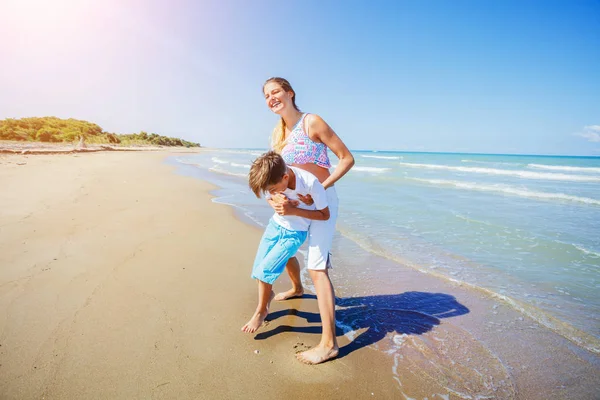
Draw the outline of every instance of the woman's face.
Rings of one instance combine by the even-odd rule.
[[[292,99],[293,97],[293,92],[286,92],[279,83],[275,82],[268,82],[264,87],[264,92],[266,103],[270,110],[278,114],[283,110],[289,107],[294,107]]]

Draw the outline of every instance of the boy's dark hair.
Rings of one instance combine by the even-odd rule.
[[[260,198],[262,193],[270,186],[279,183],[287,172],[287,166],[281,156],[277,153],[273,151],[268,151],[257,158],[252,164],[249,174],[249,188],[253,191],[257,198]]]

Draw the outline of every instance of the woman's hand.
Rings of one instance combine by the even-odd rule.
[[[313,200],[311,195],[309,194],[305,195],[298,194],[298,197],[300,201],[301,201],[305,204],[310,206],[310,205],[314,204],[314,200]]]

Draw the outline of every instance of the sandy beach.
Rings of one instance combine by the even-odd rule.
[[[239,331],[255,308],[256,286],[248,275],[261,231],[236,220],[230,208],[211,202],[210,184],[173,173],[174,168],[163,163],[167,152],[106,153],[41,156],[3,155],[0,159],[0,393],[0,399],[103,399],[328,398],[394,398],[395,382],[382,372],[390,369],[378,354],[366,348],[324,365],[312,367],[297,363],[293,353],[317,342],[317,335],[283,332],[261,341]],[[294,309],[317,312],[315,299],[307,298],[273,305],[272,311]],[[269,323],[284,326],[319,326],[312,322],[287,314]],[[288,284],[283,278],[275,288],[283,288]]]
[[[256,283],[248,276],[262,230],[239,220],[231,207],[213,202],[210,183],[176,172],[176,168],[164,161],[174,150],[151,151],[45,155],[0,154],[0,399],[230,399],[291,399],[408,398],[458,399],[479,396],[502,399],[593,398],[594,377],[598,370],[597,358],[485,295],[407,268],[398,269],[398,283],[378,286],[378,295],[366,292],[363,297],[345,297],[340,286],[340,318],[357,311],[363,314],[349,336],[338,332],[341,349],[340,358],[316,367],[298,363],[293,354],[317,343],[320,331],[315,296],[272,304],[269,322],[254,335],[239,332],[256,307]],[[344,265],[333,270],[334,283],[349,279],[359,284],[360,277],[348,277]],[[385,270],[391,261],[371,257],[367,262]],[[289,287],[285,275],[275,284],[276,291]],[[511,327],[508,337],[498,327]],[[437,304],[435,310],[426,304],[432,299]]]

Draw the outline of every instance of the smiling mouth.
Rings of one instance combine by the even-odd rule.
[[[274,108],[282,104],[280,101],[274,101],[276,102],[272,103],[271,108]]]

